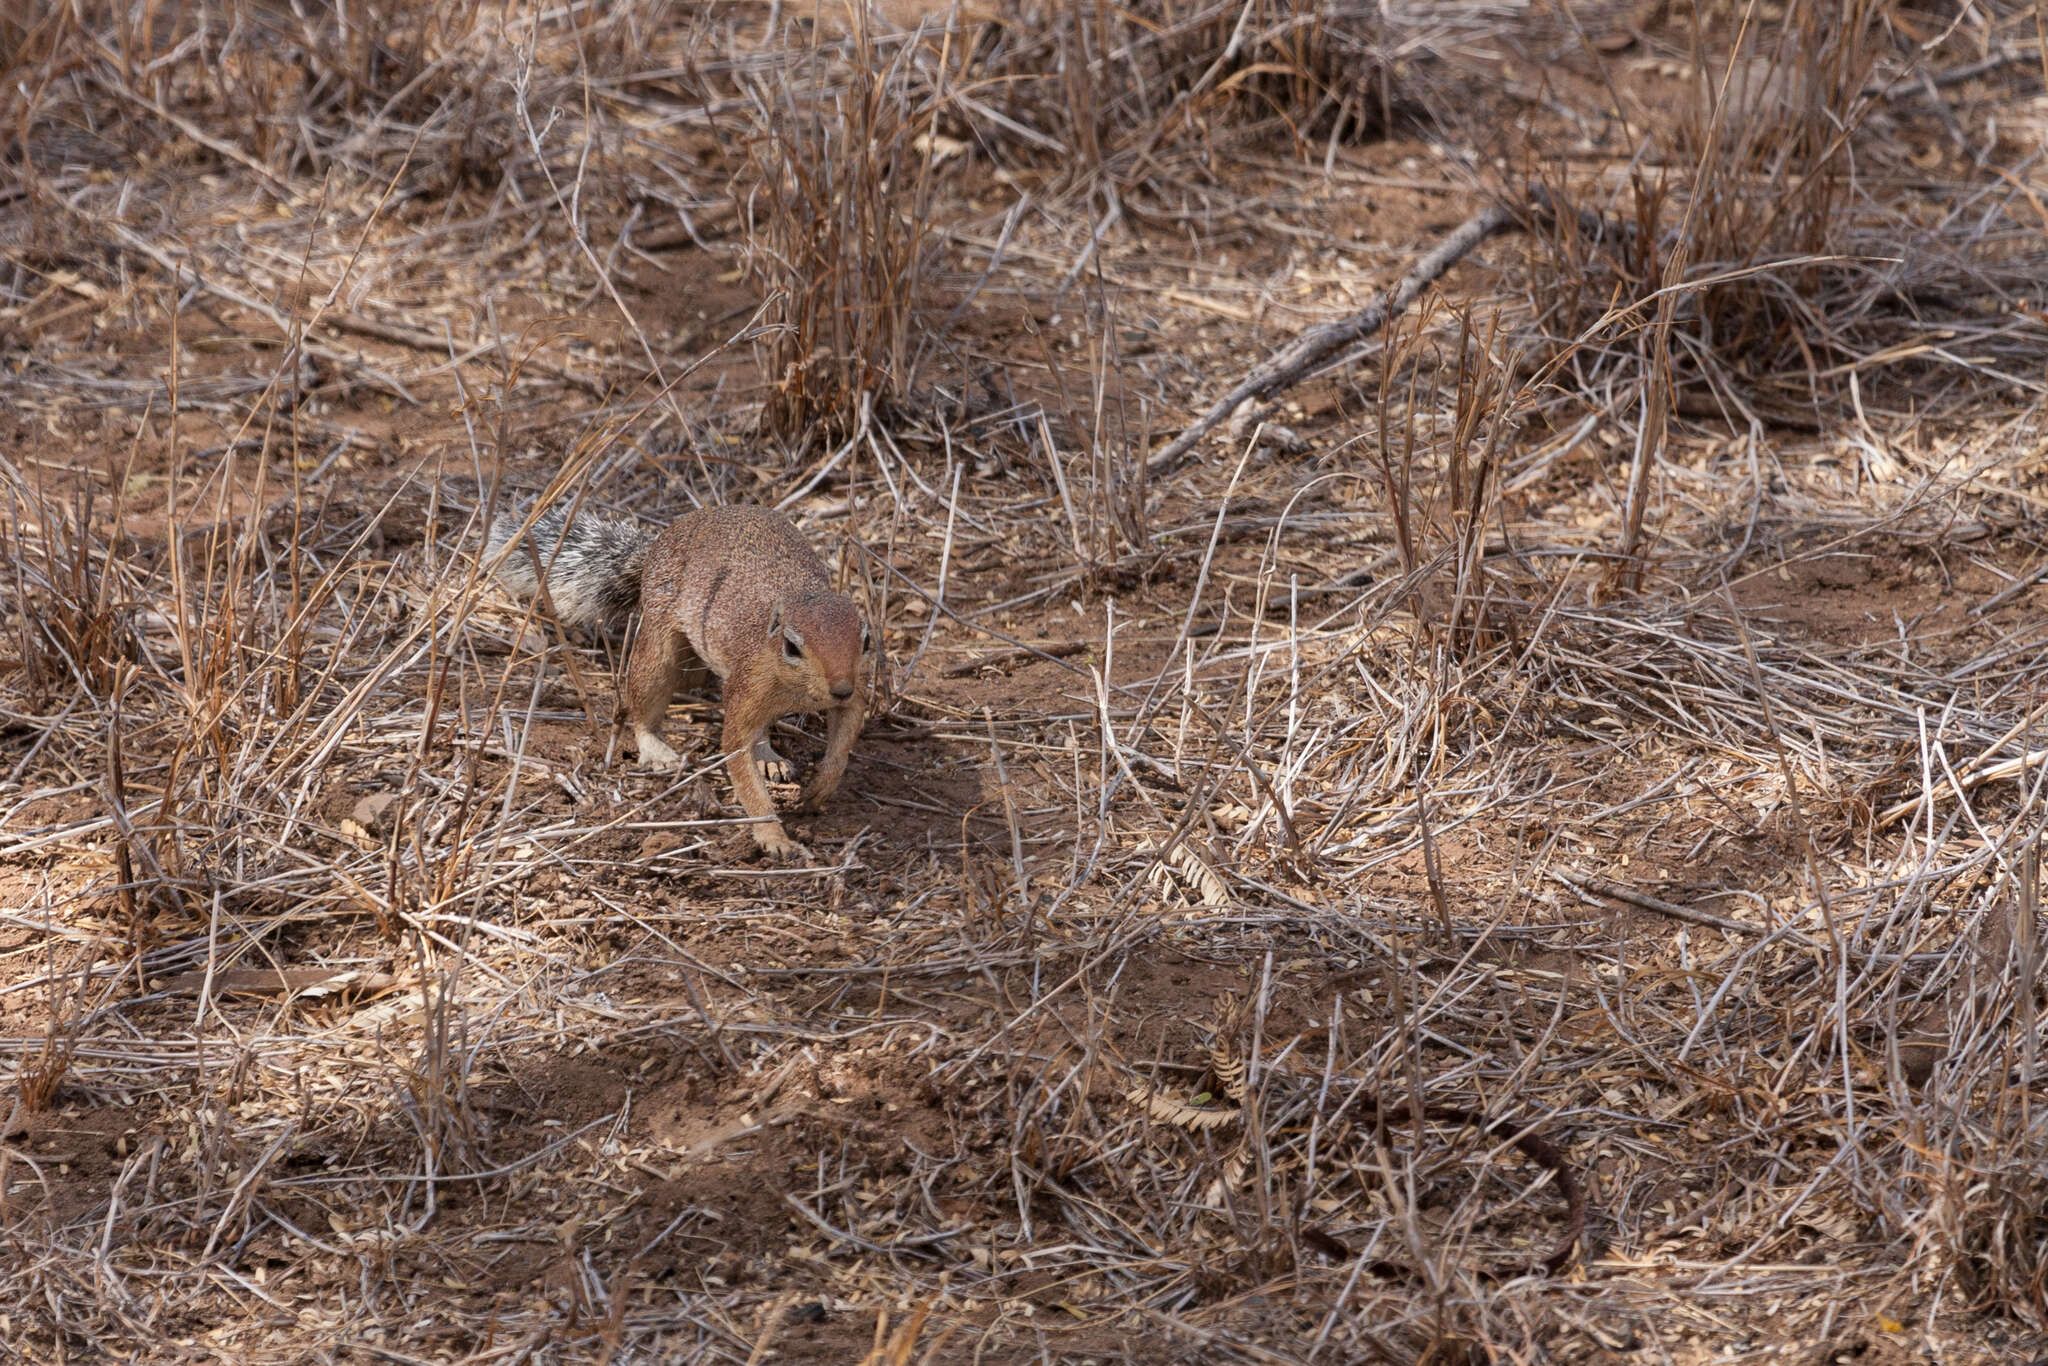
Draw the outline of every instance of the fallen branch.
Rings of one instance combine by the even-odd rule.
[[[1980,616],[1993,611],[2008,601],[2048,578],[2048,561],[2016,579],[2004,589],[1970,609],[1969,615]]]
[[[1584,894],[1603,897],[1685,922],[1734,934],[1759,937],[1774,933],[1769,927],[1743,923],[1669,902],[1604,879],[1550,870],[1550,877]],[[1806,942],[1806,937],[1795,932],[1791,937]]]
[[[1887,826],[1908,816],[1915,815],[1944,790],[1955,792],[1960,796],[1992,782],[2022,775],[2048,762],[2048,748],[2027,752],[1985,767],[1967,766],[1952,779],[1941,782],[1932,791],[1899,803],[1881,813],[1876,821],[1879,827]]]
[[[1482,241],[1523,221],[1516,211],[1494,205],[1471,216],[1409,270],[1386,295],[1348,317],[1309,328],[1251,372],[1179,436],[1147,460],[1147,474],[1156,475],[1170,471],[1202,439],[1247,401],[1268,398],[1302,380],[1323,358],[1379,330],[1402,313],[1433,283]]]
[[[1084,641],[1054,642],[1039,646],[1026,645],[1013,649],[975,658],[950,666],[941,672],[941,676],[947,678],[963,677],[978,673],[985,668],[1006,668],[1040,659],[1057,661],[1085,651],[1100,642]]]

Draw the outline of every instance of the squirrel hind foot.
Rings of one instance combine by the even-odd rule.
[[[755,827],[755,839],[762,855],[774,864],[785,865],[811,862],[813,856],[803,844],[790,839],[778,822],[772,825]]]
[[[680,754],[657,736],[642,732],[636,738],[636,747],[639,760],[642,766],[663,769],[672,769],[680,766]]]
[[[797,768],[794,763],[781,755],[764,739],[755,743],[752,750],[752,756],[766,780],[776,783],[792,783],[796,781]]]

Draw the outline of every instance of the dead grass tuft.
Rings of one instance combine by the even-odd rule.
[[[761,418],[768,431],[786,437],[846,434],[900,405],[912,391],[921,324],[933,314],[926,280],[934,267],[933,181],[945,152],[935,134],[938,113],[949,97],[958,55],[948,39],[910,38],[880,48],[863,10],[850,52],[827,55],[817,47],[750,86],[749,170],[737,193],[745,204],[749,236],[748,271],[768,300],[766,371],[773,381]],[[827,73],[845,72],[843,85]]]
[[[1043,163],[1049,153],[1062,179],[1073,186],[1101,188],[1114,197],[1165,173],[1228,156],[1248,139],[1278,131],[1300,156],[1383,135],[1406,104],[1387,53],[1390,21],[1380,6],[1259,0],[1235,6],[1178,7],[1170,3],[1111,8],[1058,0],[1018,0],[1001,10],[977,42],[976,81],[957,101],[979,144],[1008,162]]]
[[[115,692],[114,680],[121,665],[138,657],[128,590],[110,547],[95,541],[94,528],[101,521],[95,485],[85,484],[71,498],[53,497],[27,482],[10,462],[0,472],[6,480],[6,510],[0,525],[0,554],[13,607],[6,625],[17,641],[17,658],[12,661],[33,707],[47,707],[55,697],[108,698]]]
[[[1926,1214],[1944,1263],[1956,1275],[1964,1291],[1979,1308],[2020,1317],[2038,1329],[2048,1329],[2048,1150],[2042,1146],[2038,1120],[2031,1131],[2015,1128],[1999,1134],[1974,1124],[1954,1134],[1957,1141],[1931,1163],[1935,1187]]]
[[[1528,399],[1509,388],[1519,358],[1500,354],[1506,344],[1497,315],[1479,332],[1470,317],[1461,315],[1448,362],[1441,351],[1420,341],[1430,321],[1426,313],[1407,331],[1398,321],[1381,360],[1374,456],[1410,611],[1430,635],[1442,631],[1455,651],[1481,650],[1498,639],[1503,622],[1489,617],[1493,573],[1483,555],[1487,530],[1498,514],[1500,454]],[[1446,425],[1433,403],[1418,401],[1449,383],[1453,399]]]
[[[1674,121],[1640,126],[1641,149],[1620,182],[1585,184],[1549,178],[1547,192],[1556,202],[1586,212],[1557,214],[1537,240],[1547,257],[1530,276],[1535,309],[1552,343],[1579,345],[1570,373],[1588,382],[1612,359],[1640,354],[1643,372],[1657,374],[1648,350],[1661,346],[1674,394],[1688,410],[1782,421],[1846,388],[1851,379],[1925,370],[1930,352],[1909,342],[1932,335],[1939,323],[1984,322],[1964,296],[2010,289],[2022,264],[2011,256],[2011,232],[1997,209],[1976,216],[1900,213],[1874,194],[1868,180],[1902,168],[1887,146],[1897,127],[1884,98],[1897,67],[1887,61],[1883,7],[1855,0],[1795,8],[1784,22],[1768,23],[1745,10],[1733,52],[1695,43],[1689,69],[1690,91]]]
[[[1861,0],[1833,0],[1767,16],[1756,6],[1737,6],[1729,48],[1694,35],[1677,116],[1662,119],[1617,93],[1635,149],[1625,166],[1592,180],[1545,163],[1529,177],[1542,212],[1531,219],[1538,255],[1527,278],[1535,344],[1553,374],[1630,431],[1633,454],[1613,583],[1638,584],[1650,485],[1673,421],[1814,430],[1814,412],[1840,400],[1893,413],[1951,402],[1984,384],[2029,390],[2040,346],[2031,326],[2014,326],[2038,263],[2031,201],[1986,184],[1967,195],[1972,211],[1943,201],[1944,185],[1905,198],[1878,187],[1915,172],[1903,156],[1898,90],[1918,82],[1934,90],[1921,51],[1902,61],[1888,8]],[[1952,343],[1967,335],[1976,343],[1967,359]],[[1598,67],[1611,92],[1616,71]]]
[[[89,985],[94,956],[83,955],[79,971],[57,971],[53,963],[49,978],[49,1001],[41,1044],[33,1051],[21,1051],[14,1072],[11,1110],[5,1123],[0,1125],[0,1141],[19,1133],[25,1120],[51,1109],[73,1067],[80,1039],[80,1028],[85,1011],[82,998]]]

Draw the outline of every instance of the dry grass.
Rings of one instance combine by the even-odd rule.
[[[939,109],[949,100],[957,58],[951,36],[896,42],[886,54],[878,48],[866,14],[861,14],[851,46],[825,53],[814,44],[801,61],[750,83],[750,172],[735,191],[744,205],[752,242],[751,274],[769,300],[767,324],[772,336],[764,366],[774,388],[763,408],[763,422],[774,434],[845,436],[878,411],[887,418],[914,389],[922,329],[933,322],[927,277],[934,265],[933,180],[946,149],[935,134]]]
[[[1387,21],[1376,6],[1346,4],[1306,7],[1265,0],[1233,6],[1182,6],[1167,2],[1119,8],[1029,0],[1000,8],[980,41],[977,72],[983,83],[958,104],[978,143],[1000,162],[1041,159],[1049,152],[1072,184],[1100,186],[1113,198],[1159,175],[1169,162],[1182,170],[1228,157],[1250,132],[1281,130],[1297,151],[1315,151],[1382,133],[1392,124],[1396,100]]]
[[[800,16],[774,7],[39,6],[1,25],[0,335],[10,388],[0,459],[0,1338],[22,1359],[866,1362],[2024,1360],[2048,1348],[2039,842],[2042,830],[2041,390],[2039,34],[2018,10],[1860,5],[1651,17],[1298,9],[1263,1],[1235,8]],[[725,800],[621,757],[608,726],[619,641],[566,639],[478,582],[478,526],[507,497],[544,492],[649,521],[713,498],[785,503],[869,606],[894,671],[842,797],[801,831],[819,866],[785,872],[738,861]],[[1410,309],[1177,463],[1154,449],[1303,326],[1359,311],[1484,197],[1473,170],[1501,145],[1479,118],[1516,126],[1516,176],[1549,196]],[[1748,111],[1700,93],[1735,55],[1763,65]],[[1430,139],[1386,119],[1404,89],[1426,94]]]
[[[1932,38],[1909,11],[1859,0],[1796,7],[1784,23],[1767,23],[1755,4],[1714,7],[1708,21],[1732,24],[1732,43],[1693,42],[1683,68],[1690,88],[1662,115],[1617,92],[1631,155],[1587,178],[1534,142],[1524,148],[1527,176],[1559,211],[1543,218],[1527,283],[1534,344],[1576,396],[1591,395],[1636,431],[1620,579],[1637,583],[1650,475],[1673,414],[1746,426],[1822,430],[1825,411],[1848,402],[1872,443],[1869,414],[1910,418],[1983,387],[2011,396],[2041,391],[2029,371],[2035,325],[2024,301],[2040,271],[2040,203],[2017,176],[1989,173],[1967,189],[1925,180],[1918,167],[1958,151],[1984,167],[1997,153],[1995,122],[1975,141],[1961,130],[1933,81],[1934,55],[2005,53],[2025,34],[2025,16],[1993,9]],[[1909,131],[1901,93],[1925,88],[1946,124]],[[1957,61],[1965,72],[1997,65]]]

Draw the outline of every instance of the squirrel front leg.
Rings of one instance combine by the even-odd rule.
[[[852,750],[861,730],[864,718],[864,700],[857,695],[853,700],[827,710],[827,741],[825,754],[799,799],[796,809],[805,812],[819,812],[841,782]]]
[[[750,695],[743,677],[728,677],[721,745],[726,755],[726,767],[741,807],[752,820],[750,828],[758,847],[775,862],[807,859],[809,851],[789,838],[776,814],[774,801],[754,756],[755,745],[764,739],[767,725],[775,719],[769,699]]]

